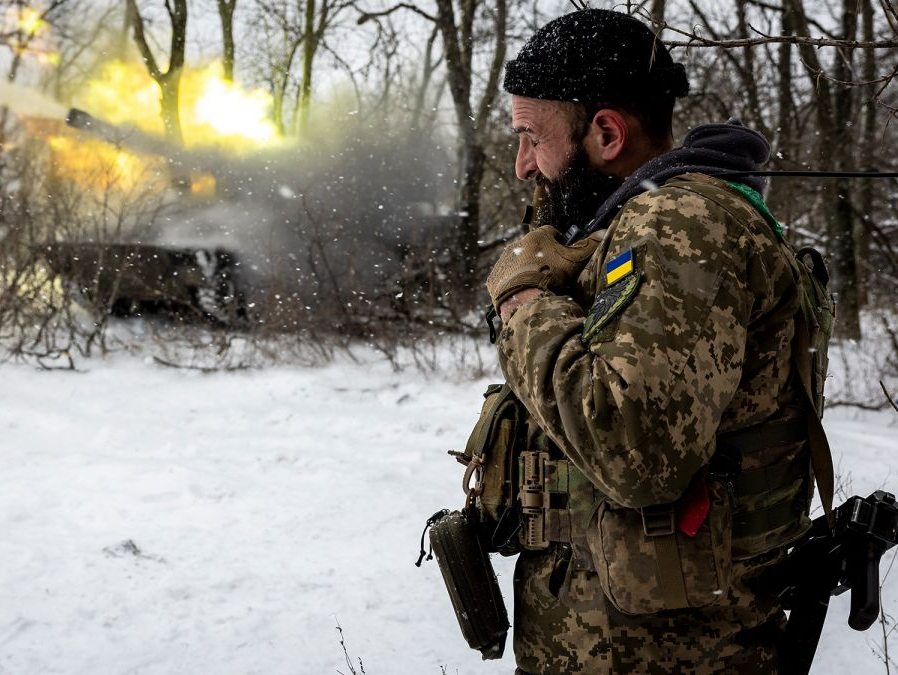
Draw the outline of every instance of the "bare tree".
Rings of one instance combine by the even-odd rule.
[[[133,36],[148,72],[160,87],[161,93],[161,109],[166,139],[173,144],[179,145],[183,144],[179,111],[180,82],[185,60],[188,11],[187,0],[164,0],[165,9],[170,21],[170,38],[168,70],[162,71],[149,45],[144,21],[135,0],[127,0],[128,11],[132,19]]]
[[[124,58],[129,42],[127,34],[131,24],[131,19],[115,0],[106,0],[88,8],[74,3],[69,3],[53,22],[52,33],[54,56],[54,66],[42,74],[40,87],[49,92],[56,100],[66,101],[93,76],[112,54],[120,59]]]
[[[235,45],[233,31],[233,18],[237,0],[217,0],[217,6],[222,29],[223,47],[223,75],[225,80],[229,82],[233,81],[234,66],[235,60]]]
[[[23,0],[4,0],[0,5],[0,11],[16,19],[14,24],[0,34],[0,45],[7,47],[12,52],[12,57],[6,77],[8,82],[15,82],[23,59],[40,36],[42,26],[46,24],[52,24],[70,0],[52,0],[44,10],[37,10]]]
[[[458,130],[459,190],[458,268],[456,272],[459,286],[469,298],[475,289],[474,283],[480,251],[480,192],[486,164],[484,145],[486,131],[497,95],[506,52],[508,23],[508,5],[506,0],[488,3],[477,0],[435,0],[435,11],[428,12],[415,5],[400,3],[380,12],[364,12],[359,20],[360,23],[400,11],[411,11],[431,22],[439,32],[445,56],[446,72]],[[474,48],[479,39],[481,48],[488,51],[485,81],[478,87]],[[481,28],[480,35],[475,34],[475,25]]]
[[[353,0],[255,0],[255,10],[250,19],[253,28],[266,37],[258,47],[263,51],[263,68],[262,79],[267,83],[273,98],[273,120],[279,132],[285,136],[288,130],[288,119],[292,119],[292,128],[302,137],[308,129],[315,70],[315,62],[322,49],[327,49],[326,36],[337,25],[340,15],[354,4]],[[296,92],[290,110],[291,90]]]
[[[29,54],[42,31],[44,25],[52,24],[65,9],[70,0],[54,0],[42,11],[35,10],[22,0],[3,0],[0,4],[0,12],[16,19],[15,23],[0,35],[0,46],[10,49],[12,56],[6,75],[6,80],[11,83],[16,81],[24,57]],[[9,121],[9,109],[3,105],[0,109],[0,152],[6,141],[7,126]]]

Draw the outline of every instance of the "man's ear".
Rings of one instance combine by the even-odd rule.
[[[614,161],[622,152],[629,137],[629,130],[627,121],[621,113],[609,108],[602,108],[596,112],[591,122],[589,131],[587,135],[586,144],[590,158],[602,164]]]

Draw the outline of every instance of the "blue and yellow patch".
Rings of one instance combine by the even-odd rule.
[[[632,248],[622,254],[616,257],[606,264],[605,268],[606,284],[610,285],[621,279],[634,270],[633,255]]]

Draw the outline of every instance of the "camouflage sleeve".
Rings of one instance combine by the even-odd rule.
[[[588,312],[570,298],[549,294],[517,309],[503,330],[498,343],[500,364],[510,386],[554,442],[612,501],[635,508],[677,500],[714,451],[714,437],[723,413],[740,383],[747,330],[758,296],[771,293],[769,277],[752,251],[758,242],[731,212],[704,198],[681,189],[665,187],[632,199],[613,223],[601,247],[585,273],[600,274],[595,304]],[[626,258],[632,251],[632,269],[619,280],[607,277],[609,262]]]

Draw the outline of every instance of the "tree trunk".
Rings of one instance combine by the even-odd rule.
[[[305,10],[303,48],[302,77],[300,90],[298,98],[297,115],[298,124],[297,128],[299,137],[305,140],[308,131],[312,83],[313,62],[317,45],[315,35],[314,22],[316,5],[315,0],[307,0]]]
[[[183,145],[179,112],[179,94],[180,80],[185,60],[187,21],[188,14],[187,0],[175,0],[170,4],[166,1],[166,7],[171,23],[171,33],[169,57],[169,65],[166,72],[162,72],[149,46],[143,20],[137,8],[135,0],[127,0],[127,10],[132,20],[134,39],[149,74],[157,83],[161,91],[161,115],[164,127],[166,140],[174,145]]]
[[[235,58],[235,46],[233,34],[233,16],[235,9],[237,0],[218,0],[218,9],[222,28],[223,46],[223,76],[226,81],[233,82],[233,77]]]
[[[410,127],[416,133],[421,133],[421,121],[426,99],[426,94],[430,87],[435,66],[433,59],[433,50],[436,39],[439,35],[439,30],[435,27],[430,36],[426,44],[424,59],[422,70],[422,79],[420,84],[417,89],[413,106]]]
[[[460,197],[461,207],[457,244],[459,251],[457,273],[457,284],[462,291],[463,297],[472,298],[482,282],[477,276],[477,265],[479,257],[480,221],[480,190],[485,168],[485,153],[481,143],[472,138],[464,145],[463,154]]]
[[[875,100],[877,85],[868,84],[859,91],[863,99],[863,112],[860,153],[860,169],[870,171],[875,170],[876,140],[876,105]],[[859,181],[858,209],[860,217],[856,221],[855,240],[855,248],[858,258],[862,261],[869,260],[871,214],[874,202],[874,181],[870,180]],[[862,18],[862,40],[872,42],[874,35],[874,18],[871,0],[861,0],[860,6]],[[869,269],[861,263],[857,270],[858,303],[862,308],[868,304]],[[875,80],[876,66],[875,50],[869,49],[862,53],[862,80],[869,83]]]
[[[856,263],[850,193],[850,187],[846,179],[838,179],[824,193],[824,208],[827,215],[827,249],[831,279],[831,291],[836,294],[838,301],[838,319],[834,328],[836,335],[841,338],[856,339],[860,338],[860,326],[856,278]],[[817,154],[819,166],[831,166],[835,169],[844,169],[854,149],[848,138],[848,126],[851,122],[851,90],[844,86],[839,90],[826,78],[821,76],[823,69],[815,48],[809,45],[801,45],[800,52],[815,94],[817,124],[819,132]],[[792,11],[797,31],[803,35],[810,35],[807,16],[800,0],[786,0],[786,6]],[[844,0],[842,22],[844,39],[852,39],[856,32],[856,18],[851,9],[852,0]],[[850,78],[850,54],[844,54],[837,61],[834,77],[847,82]]]
[[[448,72],[448,81],[461,137],[460,187],[459,198],[458,260],[455,271],[457,275],[456,284],[463,294],[462,301],[467,302],[473,299],[481,280],[477,278],[476,272],[480,251],[480,188],[485,169],[484,137],[491,107],[497,95],[501,71],[505,56],[507,11],[506,0],[495,2],[495,48],[484,92],[475,117],[471,101],[474,15],[478,6],[474,0],[461,0],[459,20],[457,24],[452,0],[437,0],[437,25],[442,36]]]
[[[666,9],[666,0],[653,0],[651,6],[650,15],[652,22],[659,25],[663,23]]]
[[[852,204],[852,188],[850,179],[836,179],[835,189],[829,193],[828,228],[833,285],[839,301],[837,330],[840,337],[852,339],[861,339],[857,277],[857,258],[855,254],[854,211]],[[844,85],[836,85],[833,92],[834,100],[833,110],[834,116],[829,145],[834,158],[836,171],[846,171],[852,168],[851,164],[857,148],[849,136],[853,124],[854,90]],[[844,0],[842,10],[842,37],[846,40],[854,40],[857,29],[857,18],[854,0]],[[834,76],[837,81],[846,82],[852,79],[852,64],[853,50],[844,50],[835,61]]]
[[[795,141],[795,118],[793,97],[792,56],[792,45],[788,42],[783,42],[778,47],[777,70],[777,113],[775,135],[772,141],[773,146],[772,161],[773,166],[778,168],[781,160],[785,161],[787,167],[793,166],[800,153]],[[780,204],[782,208],[782,218],[787,223],[791,223],[795,215],[795,199],[780,198],[783,194],[788,195],[789,185],[778,181],[772,181],[769,190],[770,200]],[[792,35],[794,31],[791,13],[788,7],[784,7],[781,17],[781,34]]]
[[[272,119],[279,136],[284,137],[286,132],[284,122],[284,91],[280,86],[275,85],[272,90]]]
[[[284,111],[292,66],[302,37],[295,37],[289,38],[285,32],[284,37],[285,41],[291,38],[292,42],[289,51],[285,54],[279,67],[273,78],[273,119],[279,135],[283,137],[287,132]]]
[[[183,142],[179,111],[180,70],[174,72],[170,71],[164,79],[159,82],[161,93],[161,112],[166,140],[172,145],[181,146]]]
[[[792,134],[794,116],[792,96],[792,45],[788,42],[782,42],[778,49],[777,78],[777,125],[775,141],[775,149],[781,154],[784,159],[793,159]],[[788,8],[784,8],[781,17],[781,35],[792,35],[794,31],[791,13]]]
[[[128,2],[125,6],[124,19],[121,33],[118,40],[117,49],[117,55],[119,59],[124,60],[127,54],[128,35],[132,28],[134,23],[134,15],[136,8],[132,3]]]

